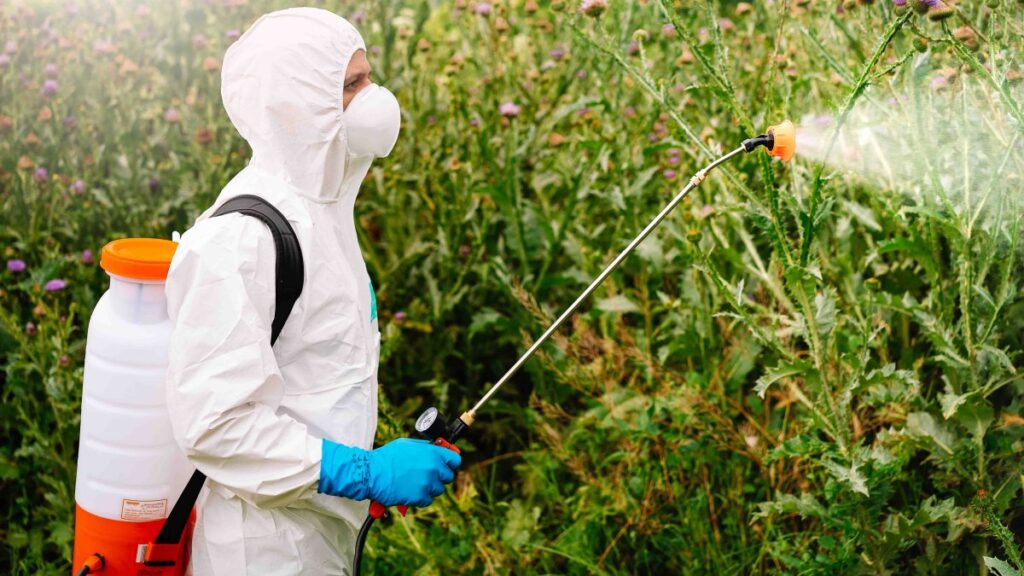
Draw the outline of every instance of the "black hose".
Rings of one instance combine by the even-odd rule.
[[[76,574],[76,576],[86,576],[94,573],[93,567],[96,568],[95,572],[102,571],[105,567],[105,558],[99,553],[94,553],[89,557]],[[98,562],[93,562],[94,559]]]
[[[742,145],[745,151],[748,153],[760,146],[764,146],[769,150],[774,150],[775,139],[773,131],[766,134],[763,134],[743,141]]]
[[[360,576],[361,570],[361,560],[363,551],[368,533],[375,519],[373,516],[368,514],[362,525],[358,534],[355,546],[355,553],[353,561],[353,576]]]

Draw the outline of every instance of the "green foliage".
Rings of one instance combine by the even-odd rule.
[[[367,40],[375,77],[394,91],[403,105],[403,135],[391,156],[376,163],[357,201],[361,242],[376,287],[383,335],[381,441],[407,434],[419,409],[433,403],[450,415],[465,411],[699,168],[777,119],[811,113],[831,117],[823,154],[782,165],[759,152],[720,167],[669,217],[483,411],[464,445],[465,464],[453,490],[426,510],[379,524],[370,538],[366,571],[375,574],[1020,574],[1024,432],[1021,211],[1021,18],[1016,1],[960,2],[945,20],[881,2],[786,1],[613,2],[599,19],[581,15],[575,2],[501,1],[482,15],[473,2],[314,2],[353,18]],[[83,353],[89,314],[106,285],[106,275],[80,254],[123,236],[169,237],[207,207],[250,154],[220,107],[218,63],[236,30],[285,2],[153,2],[146,11],[125,3],[82,2],[77,15],[56,1],[39,1],[30,8],[0,4],[0,37],[17,41],[0,73],[0,230],[5,258],[25,260],[26,271],[0,270],[0,510],[0,570],[14,574],[67,573],[73,534],[74,478]],[[864,108],[915,120],[920,131],[902,165],[913,177],[877,181],[833,163],[842,125]],[[954,93],[963,106],[941,117],[924,117],[934,94]],[[961,143],[955,134],[968,125],[998,144],[995,152]],[[57,93],[42,94],[47,63],[56,64]],[[46,292],[44,285],[59,276],[68,287]],[[502,116],[503,101],[519,105],[518,115]]]

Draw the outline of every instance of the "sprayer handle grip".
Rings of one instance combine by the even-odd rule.
[[[369,511],[369,515],[376,519],[380,518],[387,515],[387,507],[375,501],[371,501]],[[433,440],[432,443],[440,447],[448,449],[461,454],[461,452],[458,447],[444,439],[439,437]],[[400,505],[395,507],[403,517],[408,513],[409,505]]]

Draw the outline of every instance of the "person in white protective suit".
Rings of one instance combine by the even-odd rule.
[[[262,15],[227,51],[222,65],[222,101],[231,121],[252,148],[252,158],[181,238],[166,281],[169,316],[174,323],[168,370],[168,403],[175,440],[208,480],[199,502],[190,569],[194,575],[350,574],[356,535],[371,498],[385,505],[427,506],[452,478],[461,461],[458,454],[420,440],[401,439],[372,450],[377,418],[379,332],[372,285],[359,249],[353,211],[358,189],[374,158],[387,156],[396,142],[400,123],[399,103],[387,89],[371,83],[364,42],[355,28],[342,17],[321,9],[293,8]],[[236,213],[209,217],[226,200],[241,194],[256,194],[277,207],[295,230],[305,262],[304,288],[272,349],[270,340],[275,304],[276,251],[271,230],[259,219]]]

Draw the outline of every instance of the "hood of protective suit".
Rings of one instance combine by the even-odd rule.
[[[354,196],[373,159],[349,157],[343,110],[343,96],[346,70],[354,52],[366,49],[361,35],[347,20],[326,10],[314,8],[295,8],[270,13],[259,18],[226,52],[222,67],[222,101],[231,121],[253,150],[251,165],[292,185],[305,197],[320,202],[334,202]]]

